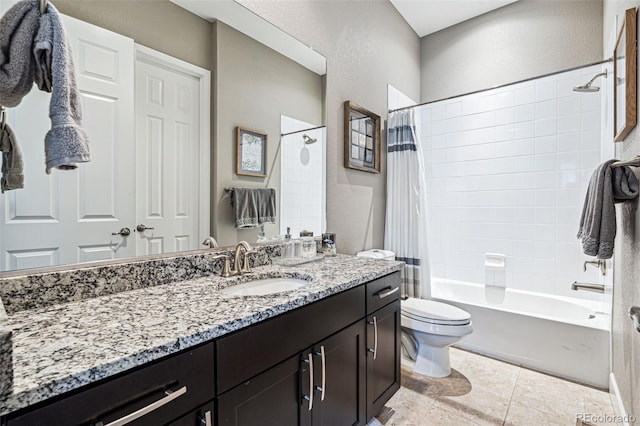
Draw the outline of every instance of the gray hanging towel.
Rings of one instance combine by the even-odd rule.
[[[45,138],[45,150],[46,172],[50,173],[52,168],[67,169],[76,169],[77,163],[90,161],[89,146],[89,139],[85,131],[81,126],[81,106],[76,84],[72,53],[60,15],[55,7],[49,2],[46,12],[40,16],[40,26],[36,38],[33,52],[37,66],[35,80],[41,89],[52,93],[49,114],[53,125]]]
[[[612,168],[611,164],[619,160],[614,159],[605,162],[598,166],[592,174],[586,194],[577,237],[582,240],[583,252],[588,255],[595,256],[600,259],[607,259],[612,258],[616,231],[615,203],[637,198],[639,191],[638,180],[630,167],[626,166]]]
[[[275,223],[276,219],[276,194],[274,189],[268,188],[233,188],[231,195],[231,199],[234,215],[235,227],[239,229],[244,228],[252,228],[267,223]]]
[[[3,129],[0,132],[0,150],[2,153],[2,176],[0,182],[0,188],[2,193],[9,190],[19,189],[24,187],[23,163],[22,154],[16,137],[9,125],[5,124]]]
[[[32,55],[34,39],[39,27],[40,12],[38,0],[23,0],[11,7],[0,20],[0,104],[9,107],[14,107],[18,105],[24,96],[28,94],[33,85],[36,65]]]

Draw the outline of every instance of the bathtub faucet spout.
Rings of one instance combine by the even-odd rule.
[[[575,280],[571,286],[572,291],[573,290],[582,290],[591,291],[599,293],[604,293],[605,289],[604,285],[602,284],[580,283],[576,281]]]

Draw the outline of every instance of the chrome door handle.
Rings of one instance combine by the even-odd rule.
[[[309,401],[309,406],[308,411],[312,411],[313,406],[313,402],[314,394],[313,396],[314,388],[313,379],[314,375],[313,366],[313,360],[312,356],[314,356],[310,353],[308,354],[308,358],[303,361],[308,364],[309,364],[309,378],[310,382],[309,389],[309,396],[303,395],[303,398],[308,401]]]
[[[130,235],[131,232],[129,228],[125,227],[124,227],[118,232],[111,233],[111,235],[117,235],[126,236]]]
[[[369,348],[368,349],[369,352],[373,353],[373,359],[375,360],[377,357],[378,336],[377,323],[377,319],[374,315],[373,320],[374,321],[369,321],[368,324],[374,326],[374,345],[373,349]]]
[[[143,224],[139,224],[138,226],[137,224],[136,230],[139,232],[144,232],[146,230],[153,230],[156,228],[152,227],[147,227]]]
[[[396,288],[391,289],[391,287],[388,287],[374,294],[376,295],[381,299],[385,298],[395,293],[399,290],[399,287],[394,287]],[[389,291],[384,291],[387,290]]]
[[[104,426],[123,426],[153,411],[158,409],[187,393],[187,387],[183,385],[183,387],[173,392],[169,390],[165,391],[166,396],[134,412],[124,416],[119,419]],[[96,426],[103,426],[103,422],[99,422]]]
[[[320,352],[316,352],[316,355],[321,356],[322,374],[321,382],[322,380],[321,386],[316,386],[316,390],[321,392],[321,401],[324,401],[325,397],[326,383],[326,367],[325,354],[325,350],[324,346],[319,347],[321,348]]]

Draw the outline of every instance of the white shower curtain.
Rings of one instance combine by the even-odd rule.
[[[426,184],[422,154],[417,136],[414,113],[413,109],[391,112],[388,119],[387,142],[387,192],[384,245],[386,249],[395,252],[397,260],[405,261],[406,265],[402,272],[403,294],[410,297],[423,298],[430,298],[430,274],[427,250]]]

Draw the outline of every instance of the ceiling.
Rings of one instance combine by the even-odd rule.
[[[430,34],[488,12],[499,8],[518,0],[390,0],[395,7],[420,37]]]

